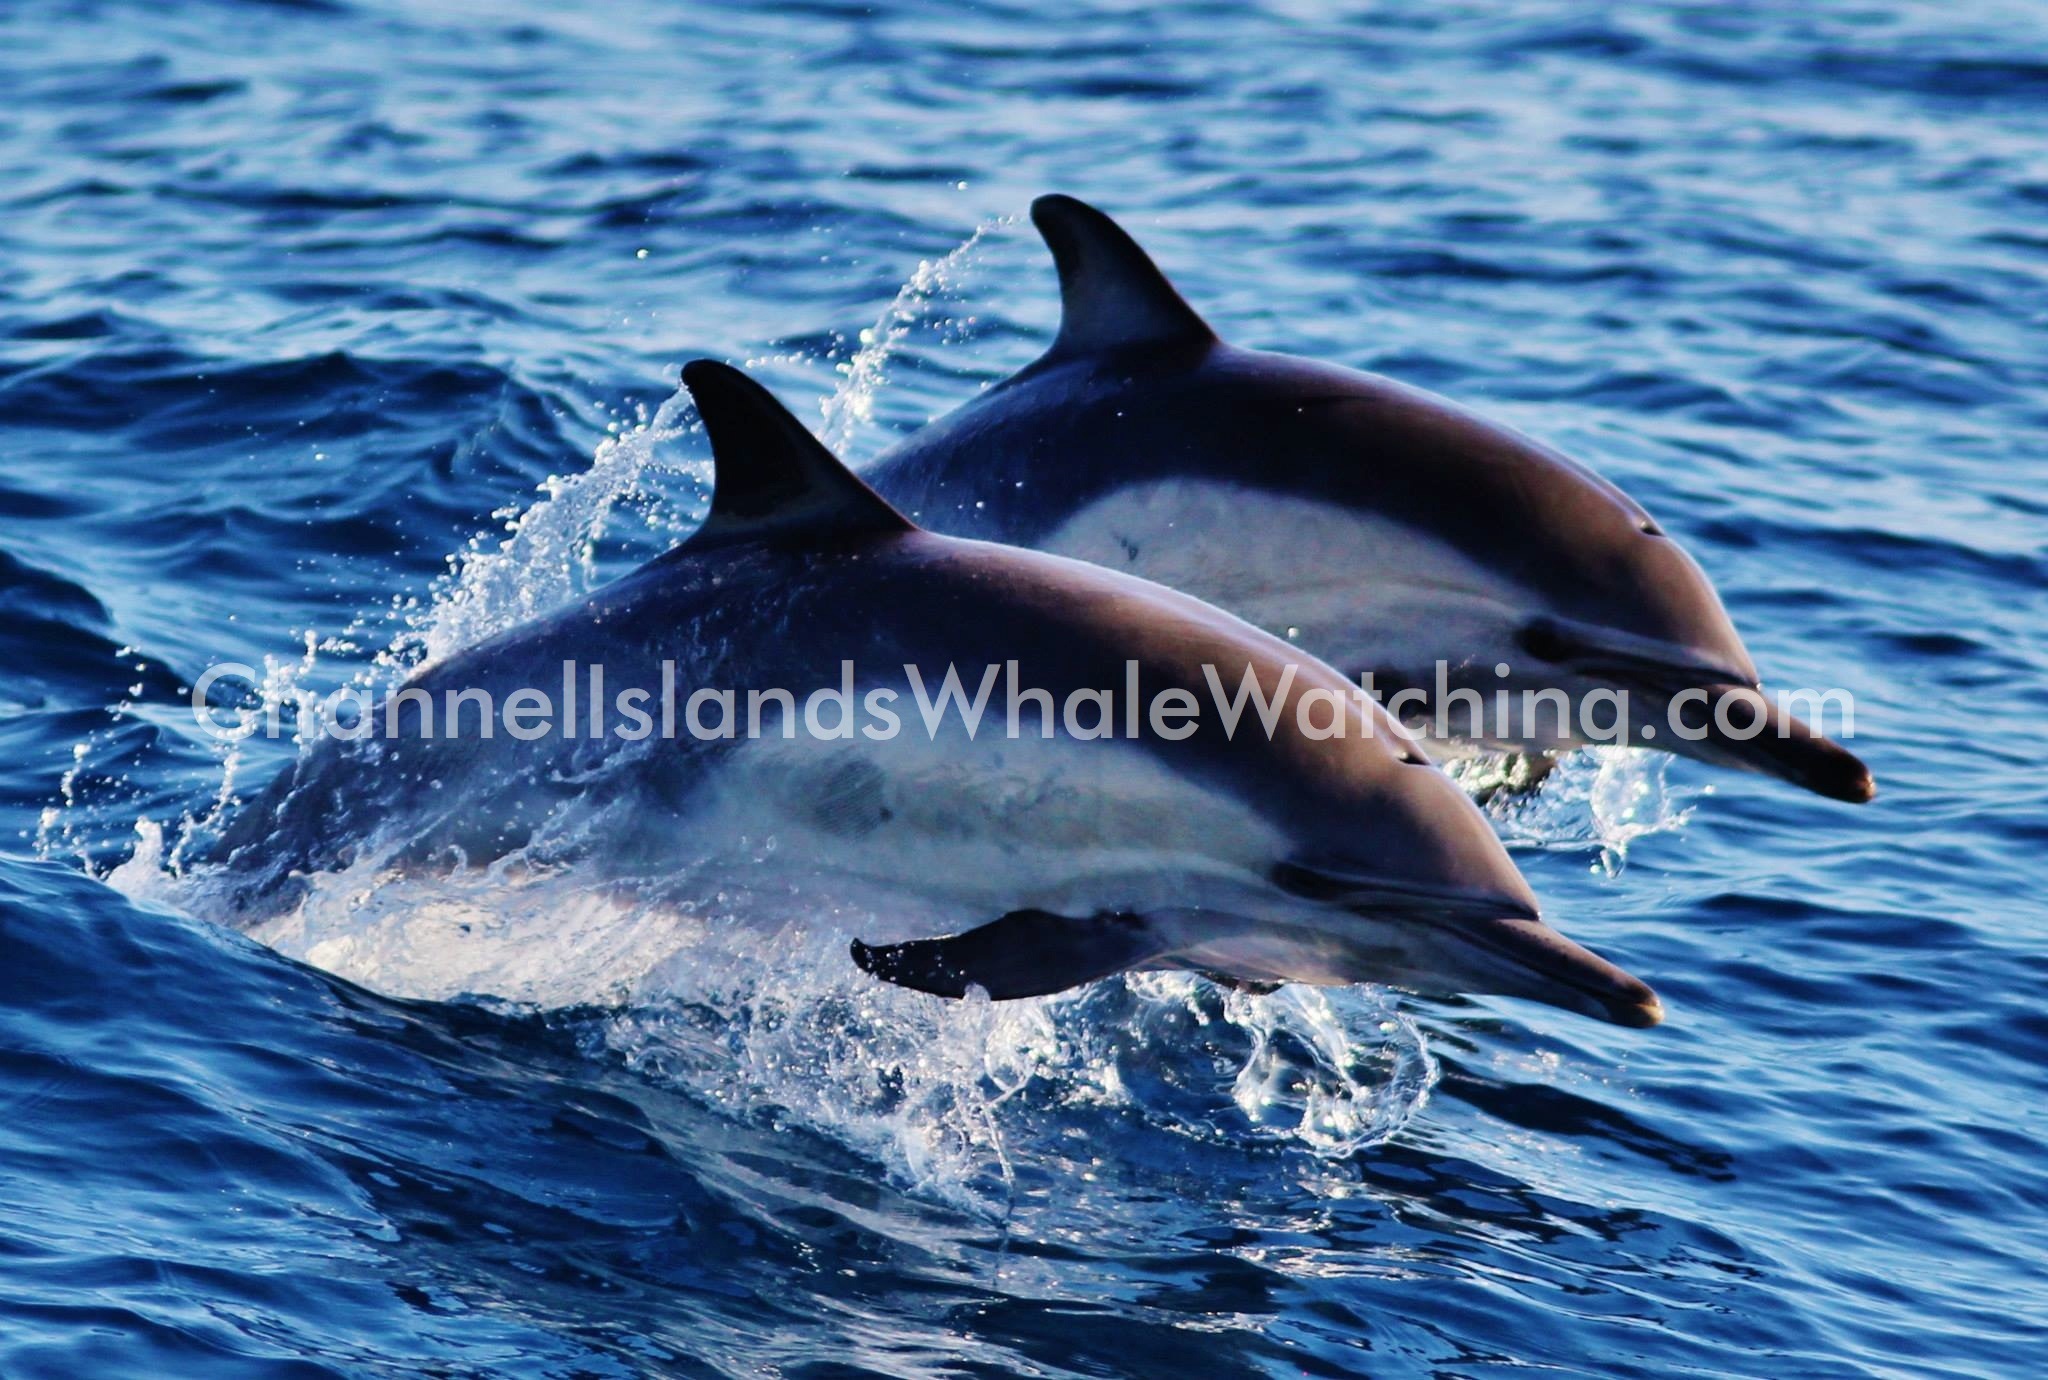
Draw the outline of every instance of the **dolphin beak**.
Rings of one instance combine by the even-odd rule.
[[[1477,951],[1496,979],[1486,990],[1523,997],[1630,1028],[1649,1028],[1662,1022],[1665,1013],[1661,1002],[1650,986],[1538,920],[1510,917],[1458,926],[1459,939]]]
[[[1341,981],[1374,981],[1434,994],[1490,994],[1521,997],[1627,1027],[1648,1028],[1663,1021],[1664,1007],[1648,985],[1544,923],[1532,897],[1508,894],[1506,890],[1453,892],[1405,889],[1367,881],[1361,870],[1323,859],[1293,859],[1274,868],[1273,881],[1291,896],[1334,904],[1369,925],[1366,949],[1376,956]]]
[[[1534,908],[1510,897],[1498,897],[1482,912],[1480,897],[1445,897],[1425,907],[1377,896],[1345,907],[1367,921],[1395,920],[1405,935],[1394,947],[1406,950],[1396,962],[1401,974],[1365,970],[1355,980],[1382,981],[1427,993],[1493,994],[1525,998],[1626,1027],[1647,1028],[1661,1023],[1665,1010],[1653,990],[1645,983],[1544,923]]]
[[[1700,737],[1672,744],[1680,754],[1775,776],[1829,798],[1850,803],[1867,803],[1875,796],[1876,786],[1870,769],[1851,752],[1818,733],[1753,686],[1724,684],[1704,687],[1705,703],[1695,693],[1675,718]]]
[[[1641,725],[1646,740],[1687,757],[1776,776],[1826,797],[1850,803],[1867,803],[1877,793],[1872,773],[1860,759],[1778,706],[1750,678],[1754,673],[1703,655],[1701,660],[1674,661],[1671,654],[1685,649],[1563,619],[1539,618],[1522,630],[1521,644],[1534,655],[1592,677],[1607,680],[1662,706],[1687,701],[1663,722]]]

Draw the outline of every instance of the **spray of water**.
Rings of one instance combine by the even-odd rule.
[[[1490,755],[1453,762],[1446,768],[1463,787],[1485,799],[1487,812],[1510,849],[1592,853],[1595,869],[1614,877],[1625,865],[1629,848],[1637,838],[1682,829],[1694,811],[1690,799],[1671,789],[1665,780],[1670,760],[1666,755],[1637,748],[1598,746],[1567,754],[1542,778],[1540,790],[1519,788],[1520,763]]]
[[[860,332],[858,351],[840,365],[841,383],[824,403],[820,439],[836,453],[847,454],[860,434],[874,424],[874,403],[886,382],[886,366],[914,332],[933,324],[935,306],[957,293],[990,234],[1012,223],[1014,218],[1002,218],[980,224],[961,244],[937,260],[922,261],[873,326]]]
[[[437,585],[430,600],[377,660],[384,666],[411,671],[586,593],[598,581],[594,554],[616,509],[627,499],[646,496],[645,483],[652,471],[674,471],[657,457],[657,450],[698,428],[687,392],[677,391],[651,417],[620,428],[599,445],[588,470],[547,479],[539,488],[540,497],[524,507],[507,507],[492,515],[502,523],[502,535],[474,537],[465,551],[450,559],[450,573]],[[698,494],[709,494],[709,468],[701,465],[686,471]],[[654,521],[681,527],[687,516],[673,517],[657,505]]]

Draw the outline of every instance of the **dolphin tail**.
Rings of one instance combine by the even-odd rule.
[[[891,983],[943,997],[962,998],[970,986],[979,986],[997,1001],[1051,994],[1116,974],[1163,955],[1173,942],[1139,916],[1110,912],[1079,919],[1033,909],[1015,911],[959,935],[880,946],[852,942],[851,957],[862,970]]]

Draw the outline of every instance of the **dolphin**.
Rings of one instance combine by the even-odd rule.
[[[1531,754],[1617,740],[1776,776],[1837,800],[1863,803],[1875,793],[1865,764],[1763,695],[1758,671],[1704,571],[1634,500],[1572,459],[1443,398],[1379,375],[1223,343],[1133,240],[1107,215],[1067,195],[1044,195],[1031,214],[1053,253],[1063,305],[1057,338],[1040,359],[890,448],[863,475],[919,522],[958,535],[1029,545],[1140,575],[1212,601],[1315,652],[1407,710],[1403,719],[1438,738]]]
[[[1516,995],[1632,1027],[1656,1024],[1663,1011],[1649,987],[1544,924],[1534,895],[1476,807],[1389,716],[1325,663],[1189,595],[1072,559],[923,531],[854,476],[763,389],[733,368],[698,360],[683,371],[711,442],[716,477],[708,517],[681,545],[583,599],[419,670],[371,714],[376,734],[322,737],[220,833],[209,866],[239,885],[244,917],[278,913],[312,873],[386,855],[409,867],[476,865],[564,836],[550,826],[569,803],[596,798],[602,827],[583,832],[590,857],[627,878],[657,877],[693,858],[746,856],[747,872],[719,882],[838,902],[856,894],[930,923],[850,948],[857,966],[891,983],[952,998],[978,988],[997,1000],[1047,994],[1133,969],[1191,969],[1237,983],[1385,984],[1424,992]],[[563,708],[542,737],[481,736],[477,713],[458,737],[431,716],[449,692],[489,692],[502,707],[517,689],[558,686],[564,661],[603,667],[603,696],[621,706],[632,690],[649,719],[671,683],[685,723],[635,740]],[[788,690],[805,727],[765,703],[759,730],[719,737],[715,687]],[[1145,709],[1091,698],[1136,687]],[[976,693],[988,693],[978,730],[966,717]],[[1244,716],[1228,724],[1215,680]],[[878,707],[892,707],[903,732],[891,735]],[[933,724],[919,693],[949,710]],[[839,706],[862,710],[854,732]]]

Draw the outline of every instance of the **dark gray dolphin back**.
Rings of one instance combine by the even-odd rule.
[[[1030,214],[1053,254],[1063,303],[1060,331],[1046,359],[1142,346],[1159,347],[1179,344],[1198,348],[1216,343],[1216,334],[1128,234],[1105,214],[1072,197],[1053,193],[1034,200]]]

